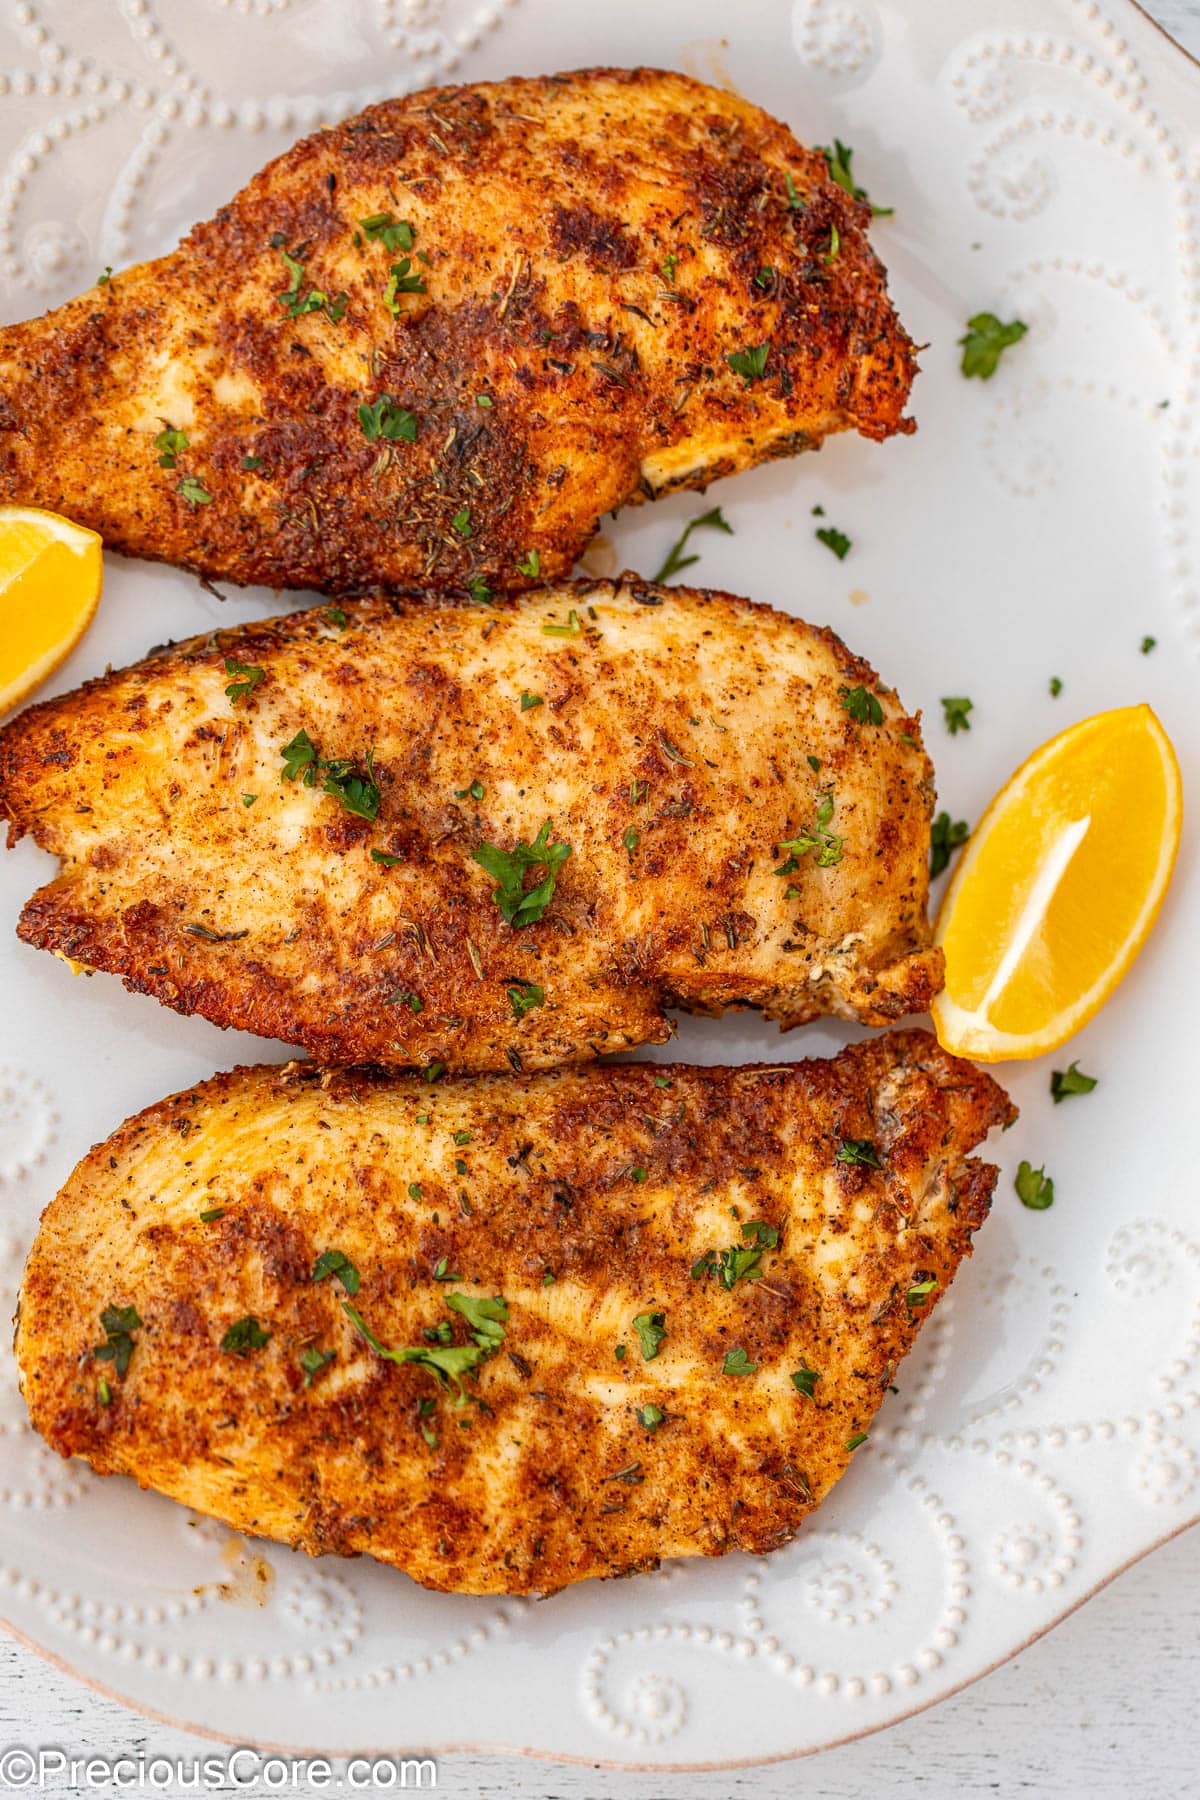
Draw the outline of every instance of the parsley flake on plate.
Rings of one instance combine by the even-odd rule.
[[[718,506],[698,516],[689,522],[671,548],[653,580],[656,585],[666,583],[681,570],[701,560],[698,553],[683,555],[692,533],[700,529],[714,529],[733,536],[733,529]]]
[[[905,1303],[910,1312],[927,1301],[938,1283],[938,1277],[934,1275],[920,1280],[907,1290],[905,1297]]]
[[[1005,324],[992,312],[981,312],[968,319],[966,333],[957,341],[962,348],[961,370],[964,376],[990,379],[995,372],[1003,352],[1022,338],[1027,332],[1027,326],[1018,319]]]
[[[950,735],[955,735],[961,730],[970,730],[969,714],[973,711],[973,702],[965,696],[942,697],[941,702],[943,709],[945,726]]]
[[[737,1346],[725,1353],[722,1366],[722,1374],[732,1376],[742,1376],[754,1374],[758,1369],[759,1365],[751,1360],[743,1347]]]
[[[315,787],[320,775],[323,792],[338,799],[347,812],[371,821],[377,816],[381,799],[380,790],[373,776],[373,748],[368,754],[364,769],[360,770],[353,758],[323,759],[305,730],[301,729],[282,751],[284,762],[281,780],[293,782],[300,778],[306,787]]]
[[[1014,1186],[1023,1205],[1032,1210],[1045,1210],[1054,1203],[1054,1180],[1046,1175],[1044,1166],[1035,1170],[1027,1160],[1022,1160],[1019,1164]]]
[[[642,1426],[646,1429],[652,1431],[665,1419],[666,1415],[664,1411],[655,1404],[648,1404],[638,1410],[637,1417]]]
[[[1076,1061],[1072,1061],[1065,1071],[1053,1070],[1050,1080],[1050,1089],[1054,1103],[1059,1104],[1068,1097],[1090,1093],[1098,1086],[1098,1078],[1091,1077],[1080,1071]]]
[[[844,560],[854,541],[847,535],[835,527],[820,527],[815,530],[815,537],[835,555],[839,561]]]
[[[797,1370],[792,1372],[790,1378],[792,1383],[800,1394],[810,1399],[815,1397],[814,1392],[815,1384],[820,1378],[819,1372],[803,1365]]]

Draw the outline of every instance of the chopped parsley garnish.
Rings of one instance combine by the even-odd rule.
[[[394,318],[400,315],[400,308],[397,297],[400,294],[425,294],[427,290],[423,279],[418,275],[412,273],[411,259],[406,256],[391,266],[389,278],[384,294],[384,304]]]
[[[772,267],[765,265],[758,270],[753,279],[756,286],[764,290],[768,289],[772,284],[775,278],[775,271]]]
[[[661,271],[665,281],[669,287],[674,285],[679,258],[673,253],[665,257],[661,265]]]
[[[111,265],[105,267],[104,271],[97,279],[96,285],[107,285],[111,280],[113,271]],[[1160,404],[1166,405],[1168,403],[1164,402]]]
[[[225,694],[233,704],[248,698],[265,679],[266,672],[261,666],[244,664],[233,657],[226,657],[224,666],[227,674],[236,677],[225,689]]]
[[[649,1404],[637,1410],[637,1416],[640,1424],[647,1430],[654,1430],[666,1417],[664,1411],[654,1404]]]
[[[276,232],[271,239],[271,243],[281,256],[289,275],[289,287],[278,295],[289,317],[295,318],[323,310],[332,322],[339,322],[344,315],[348,304],[348,296],[343,290],[332,301],[325,292],[311,286],[303,295],[301,289],[305,280],[304,264],[289,252],[284,235]]]
[[[491,605],[491,590],[487,583],[481,578],[475,577],[468,582],[468,593],[473,603],[481,605]]]
[[[905,1298],[906,1307],[911,1311],[915,1308],[924,1304],[938,1284],[938,1277],[934,1275],[916,1282],[906,1293]]]
[[[724,517],[719,505],[693,519],[685,528],[671,549],[653,580],[657,584],[665,583],[681,570],[698,562],[700,558],[697,553],[683,554],[693,530],[707,528],[716,529],[728,535],[733,535],[733,529]]]
[[[845,686],[839,688],[840,703],[851,719],[860,724],[882,725],[883,720],[882,707],[877,695],[862,686],[852,688]]]
[[[741,1225],[742,1244],[719,1252],[707,1251],[692,1265],[690,1273],[694,1281],[715,1274],[723,1287],[731,1291],[740,1279],[755,1280],[762,1277],[761,1255],[764,1250],[778,1247],[779,1230],[759,1219]]]
[[[322,777],[322,791],[338,799],[347,812],[371,821],[376,818],[382,796],[372,773],[374,749],[368,753],[364,770],[360,771],[353,759],[322,759],[303,728],[283,750],[284,765],[280,780],[293,781],[300,779],[309,788],[316,786],[318,776]]]
[[[814,536],[823,544],[840,560],[844,560],[852,544],[852,540],[844,533],[835,527],[828,526],[816,528]]]
[[[663,1089],[669,1089],[673,1087],[673,1081],[667,1077],[661,1075],[654,1077],[654,1084],[656,1088]]]
[[[854,199],[867,201],[873,216],[891,216],[895,209],[891,207],[881,207],[872,202],[866,190],[855,183],[852,173],[853,150],[835,137],[832,147],[818,146],[818,153],[824,156],[831,179]]]
[[[433,1279],[437,1281],[455,1282],[462,1279],[461,1275],[449,1271],[447,1256],[442,1256],[435,1265],[433,1272]]]
[[[1098,1084],[1098,1078],[1091,1077],[1079,1070],[1077,1062],[1073,1061],[1065,1071],[1053,1070],[1050,1080],[1050,1089],[1054,1103],[1058,1104],[1068,1097],[1092,1092]]]
[[[256,455],[247,455],[242,458],[241,466],[245,471],[252,472],[260,469],[263,465],[264,459]]]
[[[659,1353],[661,1345],[667,1335],[664,1311],[641,1313],[634,1318],[633,1326],[638,1336],[644,1361],[653,1360]]]
[[[832,867],[842,860],[844,839],[828,830],[834,809],[834,796],[828,793],[822,795],[818,803],[815,826],[791,840],[783,840],[777,848],[786,853],[786,859],[773,872],[778,875],[790,874],[800,867],[800,857],[812,851],[819,867]]]
[[[622,1363],[625,1359],[627,1354],[627,1347],[623,1344],[618,1344],[615,1349],[614,1354],[617,1361]]]
[[[112,1362],[118,1379],[124,1379],[137,1341],[132,1334],[143,1324],[134,1305],[119,1307],[110,1305],[101,1311],[100,1322],[105,1334],[105,1342],[92,1350],[93,1357],[98,1360]]]
[[[797,211],[806,209],[807,203],[799,195],[790,171],[785,171],[785,187],[787,199],[787,205],[789,210]]]
[[[420,1201],[423,1196],[423,1190],[420,1184],[414,1181],[409,1182],[407,1191],[410,1199],[416,1202]]]
[[[451,523],[453,530],[464,540],[472,537],[472,525],[469,507],[464,507],[453,516]]]
[[[371,859],[378,864],[388,867],[397,866],[405,860],[403,857],[374,848],[370,852]]]
[[[944,811],[938,814],[931,825],[930,878],[934,879],[944,871],[948,865],[953,851],[963,845],[969,839],[970,829],[966,821],[953,821],[948,813]]]
[[[727,354],[725,360],[730,369],[737,375],[741,375],[747,386],[764,376],[769,353],[770,345],[769,340],[760,345]]]
[[[640,835],[636,828],[631,824],[626,829],[622,836],[622,844],[631,858],[640,840]]]
[[[545,821],[532,845],[519,840],[510,852],[486,843],[478,845],[471,856],[498,883],[491,896],[507,921],[515,928],[538,922],[543,916],[553,896],[559,870],[571,853],[571,846],[565,842],[551,843],[549,839],[550,821]],[[524,886],[525,870],[544,866],[547,872],[544,878],[526,893]]]
[[[218,1206],[202,1210],[199,1215],[200,1221],[206,1223],[215,1221],[223,1217],[225,1210],[223,1206]]]
[[[223,1352],[244,1357],[251,1351],[264,1347],[270,1340],[271,1334],[265,1330],[254,1315],[247,1315],[231,1324],[222,1336],[220,1348]]]
[[[838,254],[840,249],[840,233],[835,222],[830,223],[830,239],[828,251],[823,256],[822,260],[827,264],[832,262]]]
[[[489,394],[485,393],[481,393],[476,396],[476,405],[485,408],[490,408],[494,406],[494,398]]]
[[[164,469],[175,469],[177,458],[189,445],[189,439],[185,431],[168,426],[154,438],[154,448],[159,451],[158,462]]]
[[[520,707],[523,712],[536,708],[544,704],[543,697],[524,690],[520,697]]]
[[[792,1372],[790,1378],[799,1393],[807,1398],[814,1398],[814,1392],[815,1384],[820,1378],[819,1372],[802,1365],[800,1369]]]
[[[330,606],[322,609],[321,616],[329,624],[339,631],[345,631],[348,621],[346,612],[342,608],[335,606]]]
[[[505,989],[515,1019],[522,1019],[531,1011],[543,1005],[545,997],[543,988],[538,983],[514,979]]]
[[[970,730],[969,715],[973,709],[973,703],[969,698],[962,696],[942,697],[941,703],[943,708],[945,726],[950,735],[955,735],[961,730]]]
[[[421,1072],[422,1078],[428,1086],[435,1084],[445,1072],[446,1065],[444,1061],[436,1060],[424,1066]]]
[[[964,376],[988,379],[994,374],[1003,352],[1026,334],[1027,326],[1017,319],[1005,324],[992,312],[981,312],[968,319],[966,334],[957,341],[962,347],[961,369]]]
[[[868,1441],[868,1434],[864,1432],[856,1434],[849,1439],[846,1445],[847,1451],[853,1451]]]
[[[1155,637],[1147,635],[1141,639],[1140,650],[1143,655],[1147,655],[1153,651],[1156,646],[1157,641]]]
[[[310,1347],[303,1350],[298,1358],[299,1364],[304,1373],[304,1386],[307,1388],[311,1386],[315,1377],[322,1369],[335,1360],[335,1352],[331,1350],[324,1351],[316,1347]]]
[[[820,759],[814,755],[810,754],[805,758],[813,773],[819,773],[822,765]]]
[[[383,1345],[348,1301],[342,1301],[343,1309],[361,1335],[378,1355],[397,1364],[412,1363],[429,1371],[444,1389],[454,1384],[458,1391],[457,1404],[465,1403],[466,1395],[461,1378],[495,1353],[504,1336],[504,1322],[507,1318],[507,1305],[499,1296],[491,1300],[451,1294],[446,1300],[447,1306],[467,1318],[467,1323],[476,1327],[474,1343],[458,1345],[445,1341],[440,1328],[427,1334],[427,1343],[421,1346],[390,1349]]]
[[[415,442],[418,430],[418,422],[415,415],[397,404],[386,394],[382,394],[372,403],[362,403],[357,409],[357,416],[365,438],[369,443],[381,440]]]
[[[836,1153],[836,1159],[839,1163],[882,1168],[875,1143],[868,1139],[842,1138]]]
[[[177,492],[193,508],[212,502],[213,496],[204,486],[202,481],[196,476],[184,476],[177,486]]]
[[[508,1318],[508,1305],[500,1294],[492,1297],[463,1294],[453,1294],[446,1297],[446,1306],[461,1315],[471,1330],[476,1344],[490,1350],[497,1346],[505,1334],[504,1325]]]
[[[327,1249],[320,1254],[315,1264],[310,1280],[315,1283],[330,1277],[337,1277],[347,1295],[352,1296],[358,1292],[360,1285],[360,1273],[343,1251],[336,1249]]]
[[[1019,1164],[1015,1182],[1016,1191],[1023,1205],[1032,1210],[1044,1210],[1050,1207],[1054,1200],[1054,1183],[1052,1178],[1046,1176],[1044,1167],[1035,1170],[1028,1161],[1022,1160]]]
[[[750,1375],[756,1372],[760,1365],[750,1360],[744,1348],[738,1346],[726,1352],[723,1360],[722,1371],[723,1375],[741,1376]]]
[[[528,551],[523,559],[519,561],[516,566],[519,573],[531,578],[537,578],[541,573],[540,554],[536,548]]]
[[[252,794],[244,793],[241,797],[243,806],[248,808],[257,802],[258,794]]]
[[[471,781],[468,786],[461,790],[455,790],[455,797],[462,799],[469,798],[478,803],[483,800],[485,793],[484,785],[476,778]]]
[[[389,1006],[394,1005],[407,1006],[414,1015],[420,1014],[424,1009],[424,1003],[416,993],[405,989],[398,989],[386,997],[384,1004]]]
[[[110,1386],[106,1378],[101,1377],[97,1386],[97,1397],[100,1405],[107,1408],[111,1403],[112,1396]]]
[[[1051,697],[1058,697],[1061,693],[1063,689],[1063,683],[1061,679],[1057,677],[1051,677],[1049,684],[1049,692]]]
[[[553,637],[572,638],[579,636],[581,631],[578,615],[575,609],[570,609],[568,616],[568,620],[565,625],[553,623],[542,624],[542,634]]]
[[[414,246],[416,231],[408,222],[397,220],[391,212],[381,212],[359,220],[364,235],[370,240],[380,242],[389,251],[410,252]]]

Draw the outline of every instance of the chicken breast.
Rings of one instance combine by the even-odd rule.
[[[870,209],[831,180],[826,162],[752,104],[672,72],[600,69],[544,78],[434,89],[376,106],[293,147],[168,256],[119,273],[41,319],[0,330],[0,500],[48,506],[100,531],[109,547],[233,581],[340,592],[412,584],[512,588],[567,574],[605,511],[819,444],[827,433],[853,428],[876,440],[912,427],[902,416],[916,362],[865,234]]]
[[[178,1010],[303,1046],[322,1059],[478,1070],[548,1066],[667,1037],[666,1006],[713,1014],[747,1003],[788,1027],[826,1013],[882,1024],[925,1008],[942,980],[925,913],[932,774],[915,718],[833,634],[732,596],[625,581],[542,590],[504,608],[441,607],[375,598],[192,640],[23,713],[0,734],[0,817],[63,859],[61,875],[29,900],[18,926],[23,940],[123,979]]]
[[[920,1325],[945,1290],[987,1211],[996,1171],[966,1153],[1014,1110],[993,1080],[912,1031],[851,1046],[832,1061],[731,1069],[641,1065],[440,1083],[295,1066],[235,1070],[145,1110],[87,1156],[46,1211],[24,1275],[15,1345],[32,1422],[51,1445],[249,1531],[315,1552],[369,1553],[437,1589],[521,1594],[651,1568],[662,1558],[769,1550],[788,1541],[845,1469]]]

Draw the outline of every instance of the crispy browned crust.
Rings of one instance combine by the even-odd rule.
[[[915,717],[833,633],[728,595],[652,586],[630,578],[540,591],[504,608],[436,608],[403,599],[351,602],[344,630],[315,610],[190,641],[25,712],[0,733],[0,817],[63,859],[61,874],[27,903],[18,928],[22,939],[123,979],[178,1010],[303,1046],[324,1060],[495,1069],[548,1066],[667,1037],[666,1006],[711,1014],[747,1002],[788,1027],[829,1012],[879,1025],[925,1009],[942,979],[925,912],[932,774]],[[571,848],[546,917],[516,932],[492,901],[494,882],[471,857],[478,844],[532,843],[546,820]],[[333,797],[281,779],[284,747],[302,727],[324,757],[373,758],[382,801],[375,824],[348,814]],[[824,793],[836,797],[830,828],[844,840],[841,862],[823,869],[811,851],[788,859],[779,846],[812,826]],[[839,696],[860,683],[879,694],[883,724],[856,724]],[[266,674],[247,701],[227,699],[229,656]],[[510,994],[522,980],[542,987],[545,1001],[517,1019]]]
[[[638,1065],[448,1082],[265,1066],[221,1075],[137,1115],[85,1158],[44,1215],[22,1285],[16,1348],[32,1423],[52,1445],[251,1531],[312,1551],[368,1552],[441,1590],[521,1593],[649,1568],[665,1557],[768,1550],[786,1542],[838,1478],[928,1311],[947,1287],[988,1209],[996,1171],[967,1152],[1015,1111],[991,1077],[944,1054],[928,1034],[910,1031],[851,1046],[833,1060],[733,1069]],[[470,1340],[447,1294],[502,1295],[509,1306],[503,1346],[465,1380],[470,1399],[458,1407],[426,1369],[383,1361],[354,1330],[336,1280],[310,1280],[318,1256],[341,1249],[362,1276],[353,1304],[383,1346],[421,1345],[423,1330],[453,1318],[456,1342]],[[781,1234],[754,1281],[691,1275],[698,1257],[742,1242],[739,1226],[760,1219]],[[134,1306],[142,1322],[125,1381],[92,1355],[106,1306]],[[219,1348],[228,1326],[250,1315],[271,1333],[269,1345],[240,1357]],[[662,1312],[667,1336],[654,1360],[644,1361],[633,1319]],[[838,1161],[843,1139],[869,1140],[881,1169]],[[305,1387],[298,1356],[314,1346],[336,1357]],[[800,1367],[818,1371],[812,1400],[801,1397],[790,1377]],[[758,1371],[725,1375],[725,1354],[740,1347]],[[637,1415],[650,1405],[667,1416],[652,1430]],[[935,1276],[931,1299],[909,1296]]]
[[[544,577],[566,576],[604,511],[819,444],[826,434],[851,427],[876,440],[912,427],[903,414],[916,362],[865,234],[870,210],[830,181],[824,160],[755,106],[674,72],[600,69],[553,77],[434,89],[376,106],[295,145],[167,257],[129,269],[41,319],[0,330],[0,499],[48,506],[100,531],[110,547],[232,581],[348,592],[377,585],[529,585],[517,567],[536,548]],[[401,254],[363,236],[358,221],[383,212],[416,227],[412,267],[428,292],[401,295],[395,320],[384,303],[390,268]],[[416,444],[367,442],[357,408],[385,393],[420,419]],[[279,297],[290,282],[275,236],[304,263],[301,290],[348,296],[340,322],[319,311],[291,319]],[[725,358],[769,342],[765,375],[749,386]],[[190,438],[173,469],[160,467],[153,439],[167,422]],[[192,505],[178,491],[185,475],[200,480],[212,503]],[[468,508],[469,537],[451,523]]]

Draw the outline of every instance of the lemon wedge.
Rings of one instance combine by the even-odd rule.
[[[96,610],[102,586],[102,547],[99,535],[48,511],[5,505],[0,508],[0,716],[22,701],[61,663],[82,637]]]
[[[940,907],[934,934],[946,957],[946,987],[931,1007],[939,1042],[951,1053],[987,1062],[1031,1058],[1060,1046],[1091,1018],[1127,973],[1154,924],[1169,883],[1180,839],[1183,793],[1177,757],[1162,725],[1147,705],[1100,713],[1067,729],[1035,752],[998,793],[969,841]]]

